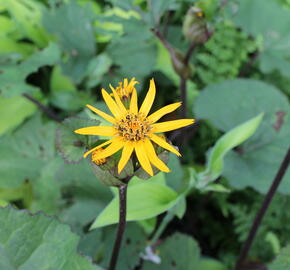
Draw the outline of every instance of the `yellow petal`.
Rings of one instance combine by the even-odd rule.
[[[128,85],[128,79],[126,77],[124,80],[124,87],[125,89]]]
[[[145,98],[139,111],[139,112],[144,114],[144,116],[147,116],[151,108],[155,98],[156,91],[155,84],[153,79],[151,79],[150,82],[150,86]]]
[[[130,106],[130,113],[137,114],[138,112],[138,106],[137,101],[138,103],[137,98],[137,93],[136,89],[134,89],[131,97]]]
[[[75,133],[83,135],[91,135],[108,136],[112,136],[116,135],[116,130],[114,127],[104,126],[90,126],[92,127],[87,127],[78,129],[74,131]]]
[[[118,151],[124,146],[125,142],[119,138],[118,137],[114,137],[116,138],[113,138],[111,144],[98,155],[98,159],[100,159],[105,158],[114,154]]]
[[[184,127],[194,123],[194,119],[180,119],[178,120],[168,121],[155,124],[152,125],[153,129],[152,128],[152,132],[157,133],[165,132],[181,128],[182,127]]]
[[[157,144],[164,148],[165,149],[179,156],[181,156],[181,154],[171,145],[165,141],[165,140],[158,136],[154,134],[148,134],[149,138]]]
[[[128,88],[131,88],[134,87],[137,83],[138,85],[138,81],[135,80],[135,77],[133,77],[130,81],[128,85]]]
[[[103,97],[105,102],[112,113],[116,118],[120,118],[122,115],[121,111],[116,103],[108,93],[103,89],[102,90],[102,95]]]
[[[134,149],[134,143],[129,141],[127,142],[126,142],[122,152],[122,155],[120,160],[118,164],[118,173],[120,174],[123,169],[127,163],[130,158],[132,153]]]
[[[112,138],[111,140],[109,140],[97,146],[86,152],[83,156],[85,158],[91,153],[96,150],[102,147],[111,143],[112,142]]]
[[[155,150],[152,144],[149,139],[145,139],[145,148],[147,152],[149,160],[153,165],[161,171],[166,172],[170,172],[169,168],[168,168],[162,160],[160,160],[156,154]]]
[[[113,124],[115,123],[115,119],[111,116],[103,112],[92,106],[88,104],[86,106],[91,110],[103,118],[109,122]]]
[[[151,176],[153,176],[153,171],[148,157],[144,148],[144,142],[142,141],[138,141],[140,142],[136,143],[135,149],[136,155],[140,164],[145,171]]]
[[[117,104],[118,105],[120,110],[123,113],[121,114],[126,114],[127,112],[127,111],[122,102],[120,99],[119,95],[117,93],[114,88],[110,85],[110,87],[113,93],[113,95]]]
[[[166,114],[167,114],[175,110],[179,107],[181,106],[181,102],[177,102],[166,106],[160,109],[154,113],[147,117],[149,118],[147,118],[150,122],[155,123],[157,121]]]

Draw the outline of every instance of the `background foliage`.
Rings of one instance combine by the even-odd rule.
[[[113,243],[116,223],[118,219],[116,190],[111,190],[96,179],[88,161],[81,159],[84,149],[98,138],[75,135],[71,132],[80,126],[99,125],[100,119],[83,107],[89,103],[105,110],[100,94],[101,87],[108,89],[110,83],[115,86],[125,78],[135,77],[140,82],[136,88],[142,98],[147,91],[149,79],[154,77],[157,85],[157,96],[153,109],[180,100],[180,74],[187,74],[187,116],[197,118],[197,123],[192,130],[183,132],[182,160],[170,155],[169,163],[172,173],[160,173],[149,180],[134,178],[129,186],[128,224],[118,269],[180,269],[221,270],[232,269],[252,222],[290,144],[290,27],[290,2],[286,0],[148,0],[101,1],[91,0],[0,0],[0,239],[0,269],[71,269],[91,270],[107,268]],[[256,270],[263,265],[271,270],[289,269],[290,216],[288,212],[290,189],[290,170],[288,170],[260,229],[249,258]],[[195,46],[187,67],[182,66],[181,61],[193,41]],[[194,17],[190,9],[193,5],[202,9],[202,17]],[[168,49],[156,35],[157,28],[173,49]],[[180,135],[173,133],[168,137],[180,147]],[[171,114],[168,119],[175,119],[179,115]]]

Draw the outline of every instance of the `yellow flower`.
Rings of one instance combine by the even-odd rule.
[[[149,90],[139,110],[138,109],[136,89],[133,89],[129,108],[126,109],[115,89],[112,88],[114,99],[102,88],[102,95],[104,100],[111,112],[113,116],[107,114],[89,105],[86,106],[100,116],[112,124],[112,126],[95,126],[82,128],[75,130],[75,133],[85,135],[95,135],[112,137],[108,141],[88,151],[83,155],[86,157],[95,150],[108,145],[98,156],[99,160],[110,156],[122,149],[122,154],[118,166],[118,174],[122,171],[134,151],[141,166],[148,174],[152,176],[153,172],[151,164],[163,172],[170,172],[169,168],[165,165],[163,161],[159,159],[156,153],[151,141],[159,145],[165,149],[181,157],[179,152],[170,144],[166,140],[155,134],[174,130],[194,123],[194,119],[184,119],[155,123],[163,116],[177,109],[182,104],[179,102],[168,105],[158,110],[154,113],[148,116],[150,110],[154,101],[156,92],[155,83],[151,78]]]
[[[110,87],[112,91],[115,90],[121,99],[130,97],[130,96],[135,89],[135,85],[139,83],[139,82],[134,79],[136,78],[132,78],[128,84],[128,78],[125,78],[123,83],[121,82],[119,82],[119,86],[115,88],[111,87],[113,86],[111,84]]]

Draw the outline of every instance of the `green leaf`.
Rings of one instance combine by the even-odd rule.
[[[88,6],[82,7],[75,1],[70,1],[70,2],[63,4],[49,12],[45,12],[44,15],[43,21],[46,28],[50,33],[55,35],[62,50],[66,55],[66,60],[62,64],[63,72],[71,78],[74,82],[78,83],[82,80],[89,62],[95,53],[95,39],[93,29],[91,22],[94,17],[92,10]]]
[[[290,245],[287,246],[281,250],[280,254],[277,257],[268,267],[269,270],[290,270]]]
[[[236,126],[256,116],[260,113],[265,113],[260,129],[268,128],[265,136],[269,136],[269,140],[272,136],[276,136],[276,132],[272,125],[275,124],[277,112],[288,112],[289,108],[289,103],[286,96],[281,93],[278,89],[271,85],[258,80],[248,79],[234,79],[211,85],[203,89],[196,100],[194,110],[196,118],[209,120],[215,127],[225,132],[229,131]]]
[[[12,20],[3,15],[0,15],[0,30],[2,34],[3,35],[7,36],[7,34],[13,31],[14,26]]]
[[[62,72],[61,67],[58,65],[56,65],[53,69],[52,71],[50,83],[50,88],[52,92],[72,91],[76,90],[76,88],[75,86],[69,77],[64,75]]]
[[[157,1],[152,0],[148,1],[148,6],[150,13],[151,19],[151,23],[154,28],[154,25],[159,25],[161,17],[169,8],[175,4],[176,4],[176,0],[161,0]]]
[[[57,171],[56,176],[57,181],[62,182],[62,186],[64,191],[71,193],[75,197],[83,199],[83,198],[95,200],[103,202],[103,207],[112,199],[112,195],[109,189],[98,181],[93,173],[92,169],[90,167],[89,162],[85,159],[84,159],[77,164],[62,164],[62,167]]]
[[[26,270],[36,269],[43,270],[49,269],[60,270],[101,270],[101,268],[93,264],[87,259],[83,257],[76,252],[76,248],[79,240],[78,236],[72,233],[68,226],[60,223],[56,220],[40,214],[33,216],[24,211],[19,211],[10,207],[0,209],[0,224],[1,228],[0,237],[0,269],[11,270],[17,269]]]
[[[97,199],[81,197],[74,197],[74,203],[68,207],[63,210],[60,215],[60,220],[65,223],[70,225],[73,231],[78,233],[78,234],[82,235],[84,231],[84,227],[91,223],[91,222],[96,216],[96,215],[100,213],[105,206],[105,203]]]
[[[220,262],[214,259],[210,258],[201,258],[200,261],[198,270],[227,270],[227,267]]]
[[[94,100],[90,93],[82,91],[58,91],[60,92],[55,92],[50,96],[50,100],[53,105],[63,110],[68,111],[76,111],[81,109],[84,108],[86,104],[92,104]]]
[[[107,54],[104,53],[97,56],[90,61],[87,72],[87,86],[90,88],[94,87],[99,84],[100,84],[103,77],[109,70],[112,64],[112,60],[111,59]]]
[[[61,203],[61,182],[57,181],[55,177],[56,172],[62,164],[62,161],[60,157],[53,159],[46,164],[42,169],[38,178],[33,181],[32,189],[33,195],[33,199],[29,208],[33,213],[40,211],[43,211],[48,214],[54,214],[58,213],[58,210]]]
[[[176,203],[177,195],[173,190],[163,185],[158,184],[146,183],[140,184],[131,186],[133,187],[128,186],[127,209],[127,221],[141,220],[153,217],[162,213],[169,209]],[[115,196],[113,200],[110,203],[96,219],[90,228],[93,229],[104,226],[117,223],[119,218],[119,203],[118,196]]]
[[[7,54],[13,53],[17,53],[26,58],[34,52],[34,48],[33,45],[27,43],[16,41],[9,37],[2,36],[1,38],[0,36],[0,54],[6,55]],[[0,22],[1,24],[1,20]]]
[[[57,45],[52,42],[48,47],[42,50],[35,53],[29,58],[19,64],[16,62],[20,59],[8,57],[0,60],[0,89],[2,93],[5,97],[9,97],[20,94],[35,91],[36,87],[29,85],[25,81],[28,75],[32,73],[37,71],[41,67],[47,65],[53,65],[58,61],[60,57],[60,53],[59,49]]]
[[[12,129],[17,126],[21,123],[28,117],[32,115],[36,110],[36,106],[30,101],[20,96],[16,96],[11,98],[6,98],[0,97],[0,113],[1,117],[0,124],[0,135]]]
[[[269,1],[266,6],[264,0],[239,0],[239,6],[237,12],[233,18],[235,23],[248,33],[252,35],[257,36],[261,34],[271,39],[275,37],[275,34],[280,34],[286,31],[290,31],[288,26],[290,22],[289,11],[285,9],[275,1]],[[272,20],[269,26],[269,18],[276,18]]]
[[[205,186],[210,182],[215,180],[222,174],[223,170],[224,156],[232,149],[242,143],[254,134],[260,124],[264,114],[259,114],[259,115],[236,127],[228,132],[219,139],[216,143],[211,151],[209,158],[207,162],[206,171],[201,173],[199,176],[200,185]]]
[[[290,126],[290,120],[288,116],[290,111],[289,103],[286,97],[274,87],[268,84],[254,80],[237,79],[235,80],[227,81],[207,87],[201,93],[197,100],[195,110],[197,118],[207,119],[219,129],[226,132],[235,126],[251,118],[260,113],[264,113],[263,119],[256,133],[251,137],[240,147],[238,152],[231,151],[226,154],[223,174],[235,188],[242,188],[250,186],[262,193],[267,191],[284,157],[286,150],[289,146]],[[285,193],[290,193],[289,179],[290,173],[288,172],[279,188],[280,192]]]
[[[46,8],[43,4],[39,2],[30,0],[20,0],[22,1],[14,0],[7,1],[3,0],[0,0],[0,4],[6,9],[11,16],[14,23],[17,29],[18,39],[22,39],[27,38],[31,40],[35,43],[42,48],[48,45],[49,37],[47,33],[44,29],[41,23],[42,17],[42,11]]]
[[[35,180],[39,175],[41,170],[46,163],[54,157],[55,153],[54,143],[55,137],[54,135],[55,131],[55,123],[51,122],[44,124],[41,121],[39,115],[36,115],[13,133],[11,134],[7,134],[0,138],[0,188],[14,188],[18,187],[28,180]]]
[[[158,248],[158,255],[161,260],[161,264],[155,264],[146,260],[143,265],[142,270],[153,270],[157,269],[162,270],[171,270],[175,269],[190,270],[197,270],[201,269],[197,267],[199,262],[200,252],[197,242],[192,238],[183,234],[175,233],[175,234],[166,239]]]
[[[110,56],[115,64],[119,66],[119,72],[121,77],[136,77],[140,81],[152,71],[155,65],[156,57],[156,48],[153,35],[150,31],[148,27],[143,21],[133,18],[129,19],[118,19],[122,22],[124,30],[124,36],[114,38],[111,42],[108,47],[107,52]]]
[[[274,1],[269,1],[266,6],[264,0],[239,0],[240,7],[233,18],[236,24],[249,34],[259,38],[262,37],[263,43],[263,48],[259,57],[261,70],[267,73],[277,69],[285,76],[290,77],[289,69],[290,65],[289,57],[290,55],[289,51],[290,47],[289,42],[289,35],[290,33],[289,28],[290,20],[289,11]],[[269,24],[269,17],[271,20],[271,24]]]
[[[175,155],[173,154],[169,154],[169,159],[168,164],[167,164],[171,171],[168,173],[164,174],[166,181],[167,185],[172,188],[176,191],[180,191],[184,183],[183,180],[184,176],[184,172],[182,167],[180,163],[180,159]]]

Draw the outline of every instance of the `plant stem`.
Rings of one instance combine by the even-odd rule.
[[[119,223],[114,246],[113,251],[110,262],[109,270],[115,270],[119,254],[123,236],[125,230],[126,222],[126,218],[127,198],[127,184],[125,184],[119,186]]]
[[[33,103],[42,111],[49,117],[55,121],[58,122],[62,122],[62,119],[57,115],[49,108],[41,103],[37,100],[28,94],[26,93],[24,93],[21,95]]]
[[[196,45],[195,43],[191,43],[185,55],[184,60],[184,64],[187,65],[189,64],[189,61]]]
[[[265,197],[261,207],[258,212],[252,225],[251,229],[245,242],[242,248],[238,259],[235,268],[235,270],[241,270],[244,262],[252,245],[254,239],[265,213],[269,206],[278,187],[282,180],[284,175],[286,172],[290,162],[290,146],[289,148],[272,183],[272,184]]]

